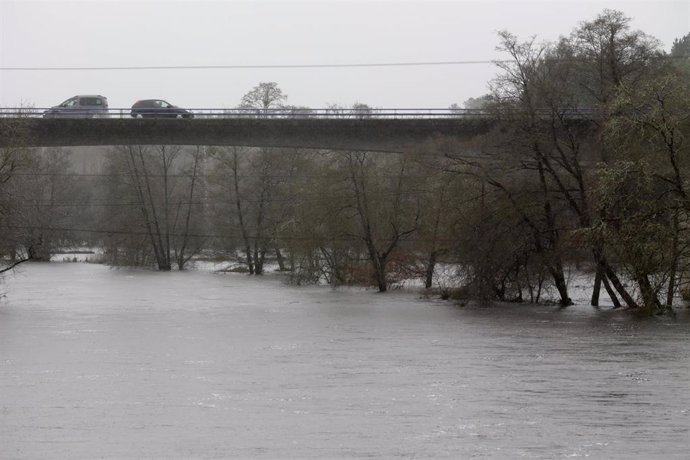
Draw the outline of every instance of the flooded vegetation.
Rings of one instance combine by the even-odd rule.
[[[487,94],[468,99],[462,108],[455,102],[441,112],[411,112],[411,119],[398,119],[396,114],[358,101],[350,106],[331,104],[323,109],[294,105],[278,82],[263,80],[247,91],[225,115],[249,115],[242,126],[215,124],[213,130],[232,131],[244,140],[238,145],[209,136],[208,145],[182,145],[176,136],[156,136],[156,146],[132,134],[156,125],[129,120],[131,144],[87,152],[90,161],[72,162],[73,152],[58,148],[27,149],[40,136],[24,129],[27,117],[7,117],[0,129],[7,140],[0,151],[0,271],[27,260],[46,260],[63,247],[87,245],[101,249],[106,262],[114,266],[154,267],[160,271],[183,270],[198,255],[232,262],[252,275],[262,276],[266,262],[274,260],[300,284],[317,284],[373,286],[382,292],[411,277],[447,296],[455,295],[434,276],[439,264],[458,266],[452,285],[469,298],[494,301],[574,303],[567,272],[573,266],[589,271],[593,288],[587,303],[595,306],[607,303],[649,315],[672,314],[690,295],[690,172],[688,135],[690,131],[690,34],[675,39],[668,53],[655,38],[633,27],[632,19],[620,11],[606,9],[554,41],[524,40],[504,29],[495,37],[500,59]],[[303,144],[322,149],[296,148],[278,128],[299,131],[292,122],[314,116],[345,120],[355,130],[345,131],[342,123],[328,125],[320,135],[306,130],[301,136],[339,141],[335,144]],[[165,125],[183,134],[205,120],[170,118]],[[401,142],[384,153],[359,142],[374,139]],[[260,120],[265,129],[260,142],[252,143],[248,127]],[[91,120],[104,130],[113,130],[125,120]],[[420,132],[414,126],[414,117],[436,117]],[[104,101],[103,96],[84,96],[84,100]],[[482,123],[483,129],[472,129],[473,120]],[[436,121],[453,130],[433,128]]]

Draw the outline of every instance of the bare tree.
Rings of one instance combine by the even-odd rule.
[[[23,229],[20,241],[33,260],[49,261],[54,251],[68,242],[69,230],[61,230],[68,225],[70,216],[78,209],[76,205],[80,197],[78,187],[75,181],[65,175],[69,170],[71,152],[64,149],[35,149],[23,169],[21,181],[14,181],[10,189],[11,196],[16,205],[12,214],[12,221]]]
[[[450,255],[457,244],[455,230],[457,222],[462,219],[463,211],[473,199],[477,201],[481,198],[468,178],[452,170],[452,161],[445,157],[425,158],[415,161],[415,169],[421,176],[416,182],[415,189],[420,205],[420,216],[417,234],[418,243],[414,248],[420,253],[422,270],[425,288],[430,289],[434,284],[435,271],[441,257]]]
[[[179,269],[183,269],[192,256],[202,248],[199,239],[191,236],[194,229],[199,230],[199,226],[193,224],[199,220],[194,218],[195,208],[202,212],[195,201],[199,182],[203,152],[202,148],[196,148],[188,155],[178,146],[160,146],[148,147],[137,145],[114,149],[107,167],[112,174],[109,197],[117,198],[128,197],[132,206],[111,210],[111,221],[119,224],[110,237],[111,251],[110,263],[118,263],[121,249],[126,251],[125,262],[147,265],[151,256],[159,270],[166,271],[171,269],[174,259]],[[148,241],[148,245],[142,246],[143,241]],[[194,239],[194,248],[189,248]]]
[[[229,235],[228,242],[233,243],[239,242],[241,249],[239,257],[249,273],[257,275],[263,274],[266,260],[270,254],[275,254],[275,258],[281,270],[285,269],[285,260],[282,250],[284,228],[294,212],[293,202],[300,198],[290,194],[292,181],[298,170],[301,153],[293,149],[256,149],[233,147],[215,149],[213,156],[215,164],[214,180],[217,200],[222,206],[217,224],[221,232]]]
[[[571,305],[572,301],[569,297],[560,246],[561,236],[558,230],[557,213],[555,198],[551,192],[552,180],[561,178],[555,172],[550,154],[552,139],[542,129],[542,121],[539,115],[541,100],[538,93],[540,64],[546,49],[535,45],[534,40],[521,43],[512,35],[507,32],[500,32],[501,44],[499,49],[509,54],[511,58],[510,62],[497,64],[504,72],[493,82],[494,96],[498,103],[496,108],[507,113],[509,122],[513,124],[513,135],[510,140],[514,150],[523,158],[521,170],[533,170],[538,186],[534,196],[542,210],[539,214],[533,214],[520,205],[515,192],[506,181],[487,176],[487,183],[504,192],[508,200],[520,211],[523,221],[531,229],[535,250],[540,253],[547,265],[559,293],[561,305]]]
[[[340,166],[340,153],[332,152],[301,152],[294,161],[289,184],[283,191],[284,201],[281,201],[281,211],[286,213],[281,219],[280,232],[283,236],[283,243],[287,249],[292,281],[298,284],[325,282],[333,286],[356,283],[363,280],[358,276],[361,250],[358,239],[353,236],[356,228],[355,221],[348,212],[352,209],[350,200],[344,188],[347,178]]]
[[[573,62],[577,67],[574,76],[577,80],[580,99],[587,106],[602,109],[614,97],[617,90],[622,84],[633,86],[647,76],[661,55],[659,41],[643,32],[630,29],[630,18],[620,11],[606,9],[592,21],[585,21],[576,28],[569,37],[562,40],[563,47],[570,49],[574,58]]]
[[[7,137],[9,147],[0,147],[0,274],[9,271],[17,265],[31,259],[32,255],[22,247],[21,242],[26,229],[18,225],[14,218],[17,204],[12,195],[12,190],[18,178],[17,173],[23,170],[29,164],[30,152],[24,145],[27,134],[23,120],[14,120],[1,120],[0,128]]]
[[[244,256],[243,261],[250,275],[256,274],[255,254],[261,253],[257,245],[257,239],[253,237],[249,220],[252,213],[250,209],[251,203],[245,192],[245,182],[252,178],[248,167],[248,158],[251,152],[249,148],[235,147],[228,147],[212,151],[216,163],[215,170],[215,181],[218,186],[220,195],[217,202],[229,205],[229,209],[222,209],[219,215],[225,217],[235,216],[235,220],[230,219],[221,231],[231,232],[238,227]]]
[[[239,108],[244,109],[256,109],[258,116],[266,115],[271,109],[282,108],[287,97],[275,82],[261,82],[242,97]]]
[[[361,102],[357,102],[353,104],[352,109],[351,109],[354,117],[360,119],[369,118],[373,115],[374,111],[369,105]]]
[[[372,159],[373,154],[366,152],[348,152],[343,154],[352,200],[352,208],[360,228],[356,235],[364,243],[376,284],[380,292],[386,292],[389,282],[387,275],[388,264],[404,240],[416,231],[419,218],[419,208],[405,199],[406,174],[409,163],[406,157],[398,157],[394,163],[387,165],[395,170],[396,174],[386,181],[376,175],[379,170]]]
[[[281,161],[280,156],[283,152],[279,150],[268,148],[253,150],[231,148],[216,150],[216,160],[221,170],[220,174],[229,173],[230,190],[243,243],[245,260],[249,273],[259,275],[263,274],[267,251],[271,250],[275,252],[279,265],[283,266],[283,257],[276,240],[277,213],[272,201],[282,180],[281,173],[285,171],[285,161]],[[258,115],[267,115],[271,109],[284,107],[287,97],[275,82],[265,82],[259,84],[243,96],[240,105],[241,109],[256,109]]]
[[[174,254],[178,269],[183,270],[192,257],[201,251],[206,239],[199,236],[192,236],[193,231],[205,228],[200,223],[203,218],[203,204],[196,201],[200,193],[201,174],[204,170],[206,152],[201,146],[195,146],[191,153],[191,164],[185,172],[188,177],[186,201],[184,201],[185,195],[179,193],[177,201],[174,205],[175,209],[175,215],[173,229],[175,236]]]

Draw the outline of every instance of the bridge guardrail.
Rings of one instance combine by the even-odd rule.
[[[215,108],[192,108],[187,110],[192,112],[194,118],[203,119],[238,119],[242,118],[259,119],[267,118],[274,119],[301,119],[310,118],[333,119],[425,119],[448,118],[485,118],[494,115],[487,111],[479,109],[458,109],[418,108],[414,109],[402,108],[382,108],[365,110],[361,109],[329,109],[285,108],[265,109]],[[28,107],[6,108],[0,107],[0,118],[42,118],[50,108],[38,108]],[[131,119],[131,108],[109,108],[105,114],[101,113],[93,115],[93,118]],[[587,118],[593,116],[594,110],[586,108],[564,109],[565,114],[574,118]],[[54,118],[91,118],[82,114],[62,114]],[[165,118],[167,114],[163,108],[159,114],[148,115],[153,118]],[[544,115],[551,114],[550,110],[544,109]],[[146,109],[150,111],[155,109]]]
[[[444,118],[462,116],[481,116],[486,115],[484,111],[478,110],[455,110],[430,108],[420,109],[407,109],[403,108],[363,110],[359,109],[318,109],[296,108],[252,109],[229,108],[191,108],[186,110],[192,112],[194,118],[331,118],[348,118],[352,119],[375,118]],[[0,108],[0,117],[23,118],[40,118],[51,108],[29,108],[25,107],[13,108]],[[131,108],[109,108],[105,115],[101,113],[93,115],[96,118],[112,118],[131,119]],[[170,114],[166,109],[160,109],[146,108],[147,113],[158,111],[159,113],[148,115],[153,118],[159,117],[164,118]],[[84,114],[59,114],[56,118],[84,118]]]

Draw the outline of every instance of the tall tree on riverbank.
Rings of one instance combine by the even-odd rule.
[[[563,260],[561,222],[559,222],[560,204],[552,190],[562,183],[559,166],[553,162],[570,159],[569,152],[562,151],[562,158],[553,158],[554,140],[558,130],[560,104],[567,101],[559,93],[560,87],[551,84],[556,78],[558,69],[544,68],[544,59],[548,52],[546,47],[537,45],[533,40],[521,43],[509,32],[500,32],[500,49],[510,56],[510,61],[498,63],[502,71],[493,83],[494,111],[511,130],[507,140],[512,145],[513,155],[517,154],[520,165],[514,169],[521,176],[530,171],[536,186],[530,190],[533,202],[528,206],[517,196],[523,192],[526,182],[509,178],[499,179],[494,173],[486,176],[486,183],[502,192],[519,213],[523,221],[530,230],[534,249],[543,261],[551,275],[563,306],[572,304],[567,287]],[[545,106],[547,111],[546,116],[550,118],[552,130],[544,127],[543,112]],[[504,145],[498,149],[506,150]]]
[[[71,217],[75,216],[86,203],[87,197],[79,183],[66,175],[70,168],[70,150],[58,148],[47,149],[34,149],[21,172],[21,180],[14,181],[9,190],[13,200],[17,203],[12,213],[12,221],[22,229],[19,239],[21,246],[26,249],[32,259],[40,261],[49,261],[54,251],[75,241],[70,237],[73,232],[70,228],[79,227]]]
[[[377,167],[371,153],[365,152],[345,152],[342,156],[343,167],[347,174],[353,217],[359,224],[359,230],[352,234],[364,243],[376,285],[380,292],[385,292],[389,286],[388,272],[389,264],[406,238],[416,231],[419,223],[419,209],[415,199],[406,193],[408,189],[409,161],[404,155],[397,156],[387,163],[386,167]],[[376,177],[384,171],[389,171],[388,177]]]
[[[489,169],[482,165],[488,184],[504,192],[507,199],[516,206],[533,235],[534,249],[542,258],[552,276],[563,305],[570,304],[563,269],[563,238],[577,236],[563,229],[576,227],[586,231],[591,238],[592,252],[597,272],[592,304],[598,304],[598,283],[603,283],[615,305],[619,304],[619,296],[629,306],[637,306],[637,302],[626,288],[606,254],[606,239],[589,229],[596,228],[602,217],[591,205],[596,198],[591,184],[594,178],[588,171],[588,165],[595,161],[610,161],[613,149],[604,144],[587,140],[588,122],[603,127],[608,121],[608,108],[622,87],[635,88],[657,73],[660,54],[657,41],[641,32],[629,30],[629,18],[616,11],[606,10],[592,21],[582,23],[571,35],[555,44],[537,45],[534,40],[521,43],[512,34],[501,32],[501,49],[509,54],[511,60],[499,63],[502,72],[494,83],[493,103],[490,107],[503,121],[503,132],[495,138],[507,140],[505,144],[495,143],[493,150],[498,153],[512,151],[513,158],[502,157],[501,164],[520,176],[532,174],[538,187],[531,191],[532,212],[518,195],[524,196],[525,182],[510,180],[503,174],[500,181],[496,181],[496,167]],[[590,108],[587,122],[577,118],[581,106]]]
[[[625,262],[628,273],[638,284],[645,308],[652,313],[667,311],[671,308],[677,289],[689,284],[690,238],[688,223],[690,216],[690,191],[687,186],[690,173],[690,97],[689,73],[675,66],[666,66],[662,72],[634,87],[622,86],[612,106],[613,115],[607,127],[607,139],[615,154],[612,162],[606,165],[603,172],[609,180],[603,181],[602,202],[607,208],[600,230],[606,234],[619,259]],[[666,299],[659,299],[663,287],[666,292]],[[616,170],[626,173],[616,175]],[[635,181],[639,187],[631,187]]]
[[[30,150],[24,147],[27,134],[23,121],[15,119],[11,121],[3,120],[0,127],[7,136],[9,147],[0,147],[0,274],[9,271],[17,265],[31,259],[31,253],[27,252],[21,245],[21,241],[26,229],[20,227],[12,216],[16,211],[19,204],[12,196],[11,189],[18,179],[17,174],[27,166],[30,158]]]
[[[201,249],[199,238],[191,236],[201,230],[202,218],[202,208],[198,202],[198,196],[203,148],[185,150],[178,146],[148,146],[132,145],[114,149],[109,158],[105,168],[110,173],[107,194],[112,200],[125,200],[122,206],[105,209],[107,219],[116,225],[106,242],[109,262],[115,264],[147,265],[153,263],[162,271],[171,270],[174,261],[181,271],[191,257]]]

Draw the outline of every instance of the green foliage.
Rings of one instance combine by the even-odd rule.
[[[671,56],[676,57],[681,57],[690,58],[690,32],[681,38],[678,38],[674,40],[671,50]]]
[[[511,58],[498,64],[502,72],[492,83],[495,112],[505,116],[504,129],[493,138],[495,149],[503,159],[503,164],[482,167],[484,176],[493,178],[488,182],[501,192],[522,220],[513,224],[515,247],[523,247],[523,266],[533,265],[548,269],[567,304],[567,293],[562,287],[564,261],[568,258],[564,250],[571,238],[589,241],[594,266],[601,268],[606,280],[629,306],[638,306],[616,273],[622,269],[635,284],[643,304],[655,308],[660,304],[658,297],[663,281],[673,279],[679,264],[681,246],[678,204],[686,201],[687,153],[687,76],[665,60],[658,40],[630,27],[630,19],[620,11],[605,10],[593,20],[583,22],[568,36],[555,43],[538,43],[535,37],[523,42],[509,32],[500,32],[500,49]],[[601,138],[588,140],[571,120],[582,108],[589,109],[590,122],[603,128]],[[574,227],[571,235],[561,229]],[[511,253],[506,248],[502,251],[510,259]],[[492,252],[485,249],[480,253],[488,256]],[[484,229],[483,236],[490,236],[491,232]],[[669,282],[669,290],[675,289],[674,283]]]
[[[634,89],[622,85],[610,106],[611,115],[604,132],[604,139],[617,161],[610,163],[602,176],[605,180],[598,199],[607,207],[603,210],[609,214],[611,209],[624,209],[624,231],[609,232],[601,236],[625,263],[631,277],[639,280],[643,303],[651,311],[662,309],[659,297],[663,282],[667,282],[667,309],[671,303],[676,290],[688,281],[688,239],[687,224],[690,211],[690,197],[687,186],[690,175],[690,89],[684,72],[673,66],[662,67],[637,84]],[[612,206],[609,193],[626,183],[622,176],[634,181],[638,186],[618,193],[630,206]],[[638,165],[638,173],[632,174],[630,164]],[[612,179],[612,169],[618,174],[618,181]],[[643,288],[646,282],[646,295]]]
[[[686,75],[671,71],[646,80],[632,89],[626,86],[621,87],[611,105],[610,110],[613,115],[609,120],[605,133],[608,141],[614,149],[638,156],[656,155],[665,169],[676,165],[680,168],[687,163],[690,145],[687,138],[690,133],[690,88],[684,79]]]
[[[665,269],[667,249],[673,236],[670,223],[671,219],[667,190],[667,186],[655,176],[654,169],[644,161],[620,161],[601,167],[597,191],[599,210],[602,220],[599,229],[600,235],[616,253],[618,259],[630,266],[633,273],[655,274]]]
[[[686,87],[690,88],[690,32],[680,39],[675,39],[670,54],[673,63],[678,70],[684,74],[682,78],[683,78],[686,84]]]
[[[668,191],[668,184],[659,178],[653,165],[643,160],[637,161],[627,161],[621,160],[605,166],[599,172],[599,179],[597,192],[601,221],[593,231],[593,236],[599,241],[604,241],[609,252],[622,266],[628,278],[637,282],[639,299],[644,308],[653,312],[660,311],[662,305],[659,296],[673,274],[677,265],[676,251],[677,229],[673,222],[676,212],[672,198]]]

